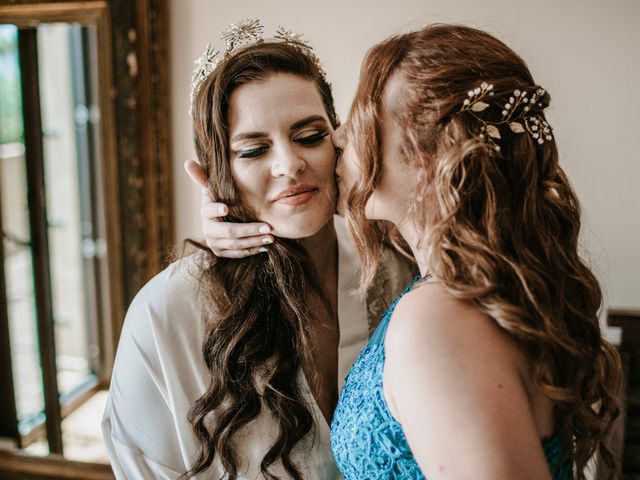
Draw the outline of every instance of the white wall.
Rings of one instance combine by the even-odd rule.
[[[640,182],[640,161],[636,141],[640,140],[640,2],[636,0],[483,0],[328,0],[315,2],[295,0],[236,0],[227,2],[206,0],[171,0],[171,68],[175,174],[176,241],[199,232],[198,193],[189,182],[182,168],[183,161],[195,157],[188,113],[189,86],[194,60],[211,40],[220,46],[219,33],[229,23],[242,18],[261,18],[269,35],[280,24],[303,35],[314,44],[332,82],[339,114],[344,118],[356,85],[361,60],[368,47],[390,35],[436,21],[464,23],[484,29],[499,37],[525,58],[538,82],[546,87],[553,97],[548,114],[558,140],[562,162],[584,206],[583,242],[586,254],[603,282],[607,306],[640,308],[640,201],[637,186]]]

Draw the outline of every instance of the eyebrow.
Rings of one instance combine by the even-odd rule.
[[[326,123],[325,117],[318,115],[311,115],[293,123],[290,127],[291,131],[299,129],[317,121],[322,121]],[[269,136],[268,133],[256,131],[254,132],[249,132],[241,133],[236,135],[231,138],[230,143],[239,142],[237,141],[263,138]]]
[[[326,123],[326,119],[322,116],[318,115],[312,115],[310,116],[298,121],[291,125],[290,130],[295,130],[308,125],[314,122],[318,121],[322,121]]]
[[[268,136],[268,134],[264,132],[245,132],[247,133],[242,133],[238,134],[231,138],[230,143],[232,143],[243,140],[252,139],[263,138]]]

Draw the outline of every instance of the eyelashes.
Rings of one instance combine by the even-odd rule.
[[[325,138],[329,135],[329,132],[318,132],[318,133],[304,137],[293,140],[297,143],[308,146],[317,144],[321,142]]]
[[[294,138],[293,141],[298,144],[305,147],[312,147],[320,143],[329,135],[329,131],[322,131],[314,134],[301,137]],[[237,154],[239,158],[255,158],[260,156],[267,152],[270,148],[270,145],[262,145],[239,150]]]
[[[238,154],[238,158],[254,158],[259,156],[266,152],[269,148],[265,146],[260,146],[262,147],[239,150]]]

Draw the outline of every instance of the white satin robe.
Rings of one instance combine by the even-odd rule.
[[[177,479],[189,468],[197,449],[186,415],[192,404],[206,389],[206,370],[201,353],[204,331],[197,298],[196,267],[192,256],[169,266],[143,287],[130,305],[121,334],[107,403],[102,424],[103,436],[115,475],[119,479]],[[368,338],[369,326],[366,304],[349,293],[358,285],[360,265],[357,253],[341,217],[335,217],[339,251],[338,313],[340,332],[339,355],[339,376],[341,388],[348,370]],[[332,456],[329,441],[329,428],[302,375],[300,381],[315,415],[316,427],[306,440],[293,451],[292,458],[303,470],[305,479],[335,479],[340,477]],[[267,413],[263,413],[244,429],[238,441],[237,451],[241,454],[240,479],[260,479],[260,462],[276,435],[276,425]],[[217,460],[200,478],[223,478],[223,473]],[[271,467],[272,471],[281,478],[289,478],[279,463]]]

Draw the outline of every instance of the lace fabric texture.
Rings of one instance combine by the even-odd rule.
[[[346,480],[366,479],[371,480],[381,479],[416,480],[425,478],[412,454],[401,426],[392,416],[384,399],[382,384],[384,362],[385,358],[384,339],[388,323],[397,303],[404,294],[409,291],[420,277],[419,276],[395,299],[383,317],[373,336],[354,364],[346,378],[346,383],[341,393],[331,426],[331,447],[338,466]],[[562,460],[560,441],[556,436],[543,442],[544,451],[554,480],[568,480],[573,478],[571,464]]]

